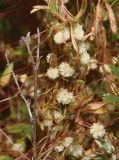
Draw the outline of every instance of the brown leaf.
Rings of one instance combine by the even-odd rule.
[[[7,67],[6,68],[2,74],[0,78],[0,86],[2,87],[6,87],[4,86],[8,85],[9,82],[11,78],[12,72],[14,66],[13,63],[9,63],[11,64]]]
[[[37,6],[33,6],[33,8],[30,13],[32,14],[33,13],[39,10],[45,10],[49,9],[49,7],[45,5],[35,5]]]
[[[108,103],[106,102],[93,102],[95,103],[91,103],[87,105],[85,109],[86,109],[87,112],[98,114],[104,114],[108,112],[109,111],[105,108],[103,107]]]
[[[97,31],[99,27],[98,28],[100,21],[101,23],[102,17],[102,7],[100,1],[99,1],[96,8],[96,12],[95,25],[95,29],[96,33]]]
[[[97,110],[101,108],[102,107],[108,103],[104,102],[93,102],[95,103],[91,103],[87,105],[88,110]]]
[[[105,4],[108,11],[110,24],[111,26],[112,32],[116,34],[117,32],[117,25],[114,13],[109,3],[108,2],[107,0],[105,3]]]

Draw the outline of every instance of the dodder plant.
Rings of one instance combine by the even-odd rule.
[[[117,29],[115,17],[110,3],[106,0],[98,0],[97,4],[92,1],[82,0],[82,2],[69,0],[65,1],[61,0],[45,0],[45,5],[34,6],[31,12],[32,13],[40,10],[40,15],[41,9],[44,17],[42,23],[42,27],[44,31],[32,37],[28,34],[25,41],[34,69],[34,81],[35,90],[34,101],[35,103],[33,107],[35,119],[33,117],[34,123],[34,135],[33,139],[34,143],[33,155],[34,159],[41,159],[46,160],[55,159],[79,159],[83,160],[96,159],[105,159],[116,160],[118,155],[118,151],[117,147],[119,144],[112,127],[111,126],[115,124],[118,119],[114,117],[116,109],[118,112],[118,104],[107,99],[105,94],[109,93],[118,94],[118,88],[117,90],[118,83],[117,78],[112,72],[110,65],[117,65],[118,62],[117,55],[113,55],[107,48],[108,44],[111,48],[104,23],[110,22],[110,26],[107,30],[111,35],[110,28],[114,34],[117,34]],[[37,55],[36,57],[32,54],[31,49],[36,37],[39,38],[38,46],[36,46],[37,50]],[[37,92],[39,84],[40,86],[40,93]],[[23,79],[27,76],[22,76],[22,82],[25,83]],[[38,71],[39,62],[41,64]],[[38,129],[36,128],[36,124],[38,124]],[[40,53],[39,50],[39,43],[40,45]]]

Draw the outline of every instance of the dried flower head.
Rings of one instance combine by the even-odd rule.
[[[58,102],[63,104],[64,105],[71,103],[74,99],[73,92],[68,92],[68,90],[63,88],[61,88],[58,93],[56,97],[56,98]]]
[[[102,138],[105,134],[105,129],[103,125],[99,123],[93,123],[93,124],[90,129],[90,133],[92,134],[95,139]]]
[[[59,77],[59,70],[56,66],[55,68],[50,67],[47,71],[47,75],[49,78],[54,80],[55,79]]]
[[[71,66],[70,65],[70,64],[66,62],[62,62],[59,66],[59,70],[60,74],[64,77],[70,77],[74,75],[75,71],[73,67]]]

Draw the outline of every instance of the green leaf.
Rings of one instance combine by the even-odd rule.
[[[114,95],[109,95],[105,96],[105,99],[115,103],[119,103],[119,97],[118,97]]]
[[[20,101],[19,109],[20,107],[21,116],[23,117],[20,117],[24,120],[25,119],[29,119],[29,115],[28,110],[25,104],[21,102]]]
[[[10,134],[18,134],[23,136],[26,137],[30,136],[31,138],[32,134],[32,126],[29,124],[15,124],[17,125],[8,126],[7,129]]]
[[[112,39],[117,40],[119,39],[119,34],[112,34]]]
[[[56,13],[58,8],[57,9],[57,5],[56,0],[53,0],[50,5],[50,8],[51,12],[52,12]]]
[[[1,155],[3,156],[0,156],[0,160],[13,160],[13,158],[9,156],[5,155]]]
[[[119,69],[117,67],[110,65],[110,68],[113,73],[118,77],[119,77]]]
[[[24,51],[22,49],[18,49],[14,51],[14,54],[18,56],[23,56],[24,55]]]

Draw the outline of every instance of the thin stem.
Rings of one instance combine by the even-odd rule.
[[[19,94],[22,99],[25,103],[27,107],[29,114],[29,115],[32,120],[32,114],[30,108],[30,104],[27,99],[26,99],[22,93],[21,89],[18,82],[17,78],[13,70],[12,69],[12,74],[16,85],[18,89]],[[6,51],[5,54],[6,61],[8,66],[10,65],[8,57],[9,53],[9,51]]]

